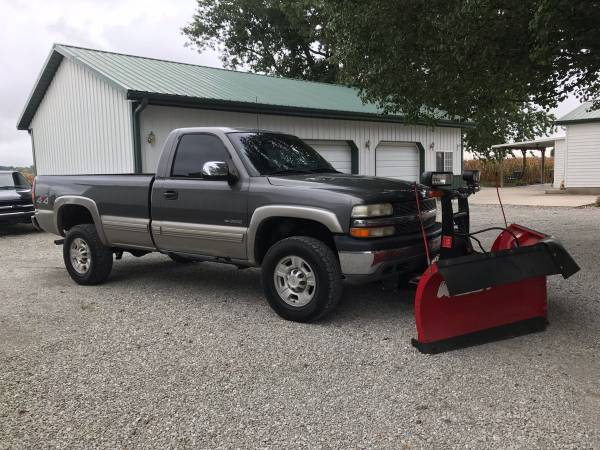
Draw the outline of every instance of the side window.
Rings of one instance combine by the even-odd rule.
[[[453,153],[451,152],[445,152],[444,167],[444,171],[449,172],[453,172]]]
[[[202,178],[202,169],[205,163],[211,161],[227,161],[230,159],[227,150],[221,140],[217,136],[206,134],[192,134],[188,135],[184,135],[180,140],[176,150],[171,173],[172,177]]]
[[[453,152],[443,152],[439,151],[441,152],[436,152],[436,171],[444,172],[453,172]]]

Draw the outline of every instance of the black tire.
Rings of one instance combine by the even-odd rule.
[[[111,248],[104,246],[100,240],[95,227],[93,224],[82,224],[72,227],[67,233],[63,245],[63,257],[66,268],[72,279],[77,283],[83,285],[94,285],[102,283],[107,279],[111,271],[113,262],[113,252]],[[86,260],[88,268],[83,272],[76,268],[77,264],[71,257],[71,248],[74,242],[79,239],[84,242],[87,246],[88,251]]]
[[[300,322],[310,322],[323,318],[335,308],[342,294],[342,278],[339,261],[334,252],[323,242],[315,238],[302,236],[297,236],[284,239],[276,243],[267,251],[262,264],[262,284],[265,295],[270,305],[278,315],[288,320]],[[285,301],[277,291],[275,276],[277,267],[284,259],[293,256],[301,257],[309,266],[310,273],[314,274],[315,284],[311,299],[308,303],[301,306],[294,306]]]
[[[182,264],[186,264],[196,262],[196,260],[186,257],[172,253],[168,253],[169,258],[175,262],[178,263]]]

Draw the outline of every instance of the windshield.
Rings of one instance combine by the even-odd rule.
[[[294,136],[276,133],[240,133],[228,133],[229,138],[245,160],[257,172],[253,175],[276,175],[306,173],[338,173],[318,152],[300,139]]]
[[[29,189],[30,186],[24,176],[17,172],[13,173],[0,173],[0,189]]]

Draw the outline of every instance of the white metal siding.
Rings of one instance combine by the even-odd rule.
[[[384,142],[379,145],[376,150],[376,176],[399,179],[407,181],[418,181],[420,176],[419,171],[419,155],[418,150],[415,144],[390,142]]]
[[[600,187],[600,123],[590,123],[588,124],[575,124],[566,126],[566,139],[565,172],[566,172],[565,181],[567,188],[582,187]]]
[[[554,148],[554,177],[553,188],[560,188],[561,183],[565,178],[565,166],[564,162],[565,152],[565,147],[566,145],[564,140],[556,140]]]
[[[330,162],[335,169],[344,173],[351,173],[352,164],[351,157],[351,149],[347,141],[323,141],[307,140],[305,141],[321,154],[326,160]]]
[[[420,125],[409,125],[394,123],[314,118],[244,113],[158,106],[148,106],[141,114],[143,168],[145,172],[154,172],[162,146],[169,132],[178,127],[209,126],[226,126],[256,128],[258,120],[259,128],[290,133],[307,140],[352,140],[359,149],[359,174],[375,175],[375,149],[381,141],[395,142],[421,142],[425,150],[425,170],[435,170],[435,151],[448,151],[454,153],[454,173],[459,174],[461,169],[461,130],[457,128],[441,127],[433,128]],[[147,144],[146,139],[151,130],[156,136],[155,144]]]
[[[123,92],[97,77],[88,69],[65,58],[60,65],[49,88],[32,121],[31,127],[33,132],[37,173],[41,175],[56,174],[125,173],[134,172],[131,107]]]

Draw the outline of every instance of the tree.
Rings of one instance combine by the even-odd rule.
[[[334,62],[331,41],[333,36],[328,30],[327,17],[323,12],[323,1],[315,0],[288,0],[284,2],[276,0],[197,0],[197,10],[191,22],[183,30],[184,35],[188,37],[190,43],[201,51],[207,47],[219,49],[225,67],[232,68],[246,67],[252,71],[286,77],[329,82],[338,82],[339,70],[338,62]]]
[[[551,131],[551,118],[546,112],[572,92],[585,99],[595,99],[599,102],[600,80],[600,2],[595,0],[584,2],[560,0],[332,0],[328,4],[331,28],[337,33],[336,57],[343,65],[345,74],[360,88],[364,98],[377,103],[389,112],[402,113],[415,120],[424,118],[435,121],[443,110],[451,117],[472,120],[478,125],[466,132],[467,143],[471,150],[484,156],[490,154],[490,145],[503,142],[508,138],[528,138]]]
[[[600,13],[600,0],[577,1],[567,0],[289,0],[198,0],[198,7],[191,23],[182,30],[191,44],[201,50],[210,47],[219,49],[226,67],[234,68],[243,67],[255,72],[319,81],[342,82],[359,88],[364,100],[379,104],[385,112],[404,115],[408,121],[427,121],[433,124],[442,117],[473,121],[477,126],[465,130],[466,148],[483,157],[495,157],[489,146],[512,139],[523,140],[552,131],[552,118],[547,112],[572,92],[600,108]]]

